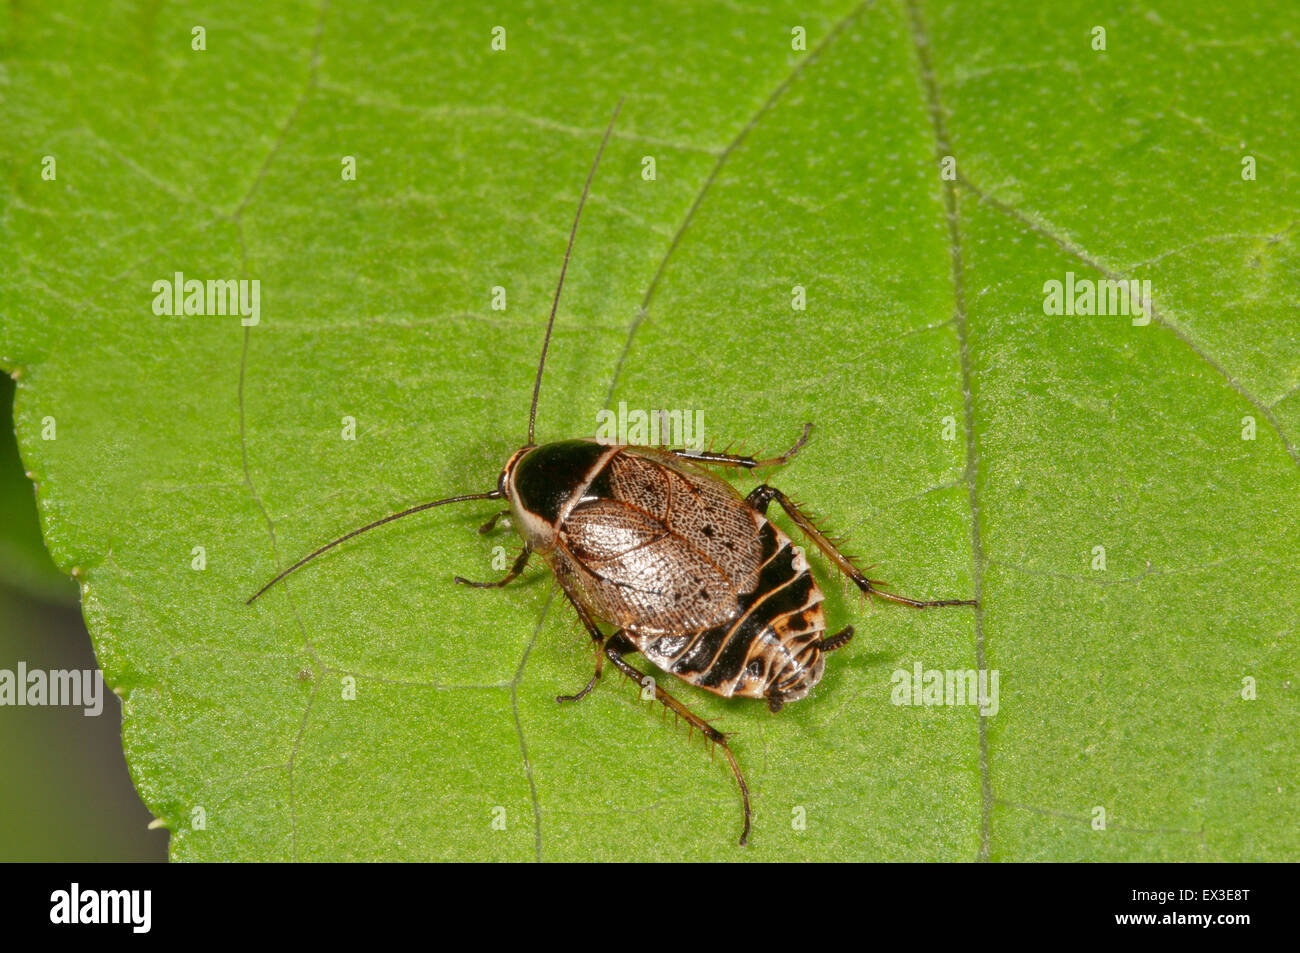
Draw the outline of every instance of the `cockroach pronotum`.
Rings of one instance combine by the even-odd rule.
[[[318,548],[276,576],[247,600],[249,604],[308,561],[369,530],[433,507],[466,501],[507,500],[510,507],[490,519],[483,532],[508,512],[525,545],[504,578],[491,582],[453,581],[477,588],[501,588],[519,576],[534,553],[544,560],[596,646],[597,668],[585,687],[556,701],[577,702],[595,687],[606,659],[635,682],[654,686],[655,697],[723,750],[739,787],[743,811],[742,846],[748,842],[751,811],[747,784],[725,736],[627,662],[627,655],[638,652],[663,671],[720,696],[764,699],[772,712],[805,697],[823,675],[824,655],[849,643],[853,626],[827,636],[822,594],[799,547],[764,515],[774,501],[818,549],[866,594],[915,608],[976,605],[974,600],[917,600],[884,591],[853,564],[800,508],[775,487],[762,483],[745,497],[706,467],[758,469],[784,464],[806,443],[811,424],[787,452],[767,459],[713,451],[610,444],[587,438],[536,445],[534,438],[538,400],[559,300],[585,200],[621,106],[621,100],[611,117],[586,180],[571,228],[534,381],[526,444],[509,458],[493,490],[426,502],[376,520]],[[599,624],[616,627],[608,636]]]

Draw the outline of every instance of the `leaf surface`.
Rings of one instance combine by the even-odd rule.
[[[718,5],[503,7],[491,13],[272,2],[204,11],[110,3],[11,7],[2,26],[5,254],[0,269],[0,359],[20,377],[14,419],[54,560],[82,580],[84,612],[109,683],[124,695],[126,753],[142,797],[170,828],[175,859],[1295,859],[1300,338],[1297,334],[1295,8],[1248,12],[1222,3],[1061,5],[817,2],[793,12]],[[577,199],[608,115],[627,96],[581,223],[541,397],[538,440],[593,434],[602,408],[699,410],[708,438],[779,452],[812,420],[814,439],[773,481],[808,505],[896,590],[920,597],[980,597],[983,609],[918,613],[851,595],[818,557],[832,627],[858,627],[811,698],[780,712],[668,686],[732,737],[755,797],[753,846],[738,850],[739,803],[727,766],[612,675],[578,706],[555,705],[591,675],[591,646],[540,565],[501,593],[453,587],[452,575],[492,578],[494,547],[516,552],[512,534],[476,535],[492,504],[440,508],[364,536],[303,569],[250,608],[243,601],[264,581],[322,542],[405,505],[488,488],[523,436],[537,350]],[[245,328],[236,316],[155,316],[152,283],[174,275],[260,280],[260,324]],[[1154,317],[1044,315],[1044,283],[1075,277],[1150,280]],[[922,670],[997,670],[999,707],[894,704],[895,675]],[[44,416],[58,419],[57,440],[40,440]]]

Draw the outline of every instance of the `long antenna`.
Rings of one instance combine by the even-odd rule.
[[[623,103],[621,97],[611,117],[585,183],[571,230],[550,314],[540,358],[534,387],[530,411],[527,446],[534,445],[535,418],[544,368],[561,292],[582,211],[595,173],[605,146],[609,139],[615,122]]]
[[[294,571],[318,556],[352,538],[387,523],[418,512],[445,504],[472,500],[499,499],[504,495],[498,489],[487,493],[464,495],[424,503],[390,515],[370,523],[326,544],[300,560],[282,572],[265,585],[246,601],[246,605],[250,605],[259,597],[277,583]]]

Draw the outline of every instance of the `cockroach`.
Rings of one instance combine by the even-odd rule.
[[[508,459],[493,490],[424,502],[377,520],[325,544],[280,573],[247,600],[249,604],[302,565],[364,532],[431,508],[459,502],[505,500],[510,504],[479,529],[485,533],[506,513],[523,541],[522,551],[502,580],[481,583],[454,576],[455,583],[478,588],[501,588],[520,576],[532,555],[543,558],[596,647],[597,668],[588,683],[575,694],[557,696],[558,702],[576,702],[592,692],[606,660],[637,683],[654,686],[655,697],[724,751],[739,788],[744,816],[740,844],[746,845],[752,821],[748,787],[726,737],[627,661],[628,654],[639,653],[660,669],[718,696],[763,699],[773,713],[807,696],[823,675],[825,655],[846,645],[855,633],[851,625],[827,636],[822,593],[800,548],[765,515],[775,502],[807,538],[864,593],[912,608],[975,606],[975,600],[916,600],[883,590],[881,582],[869,579],[814,523],[807,512],[766,482],[744,497],[708,467],[754,470],[783,465],[803,447],[812,429],[807,423],[796,443],[780,456],[763,459],[725,452],[603,443],[594,439],[573,439],[539,445],[534,440],[539,394],[560,296],[586,198],[622,103],[621,99],[609,122],[584,185],[567,244],[534,381],[526,443]]]

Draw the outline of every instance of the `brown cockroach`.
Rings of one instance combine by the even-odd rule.
[[[805,697],[823,675],[825,654],[850,642],[852,625],[827,636],[822,594],[799,547],[764,515],[773,501],[826,557],[866,594],[916,608],[976,605],[973,600],[917,600],[881,590],[782,491],[763,483],[745,497],[706,467],[756,469],[784,464],[806,443],[812,425],[806,424],[798,441],[782,455],[765,459],[709,451],[608,444],[589,438],[536,445],[534,437],[538,398],[560,295],[586,197],[622,102],[609,122],[586,180],[569,237],[534,381],[527,442],[508,459],[494,490],[426,502],[379,519],[322,546],[280,573],[246,601],[250,604],[286,576],[319,555],[366,531],[433,507],[463,501],[506,500],[510,507],[487,522],[484,532],[508,512],[525,546],[504,578],[493,582],[453,581],[478,588],[502,588],[520,575],[532,554],[543,558],[598,649],[596,671],[583,689],[556,701],[577,702],[598,683],[606,659],[638,684],[653,685],[656,698],[723,749],[741,792],[743,811],[742,846],[748,842],[751,809],[747,784],[725,736],[630,664],[625,656],[638,652],[663,671],[720,696],[764,699],[772,712]],[[599,624],[616,627],[607,636]]]

